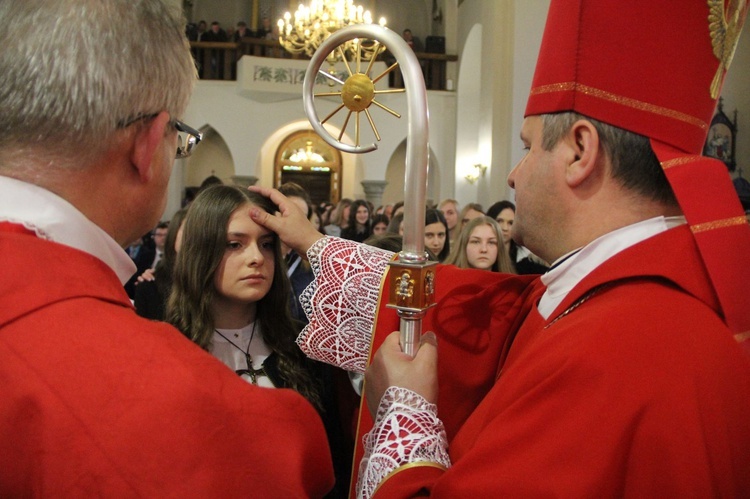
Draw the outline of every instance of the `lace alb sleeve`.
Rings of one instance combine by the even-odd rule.
[[[333,237],[323,237],[306,252],[314,274],[314,280],[301,294],[300,301],[309,321],[297,339],[297,343],[307,356],[354,372],[363,373],[366,367],[382,278],[394,254],[374,247]]]
[[[357,491],[357,498],[369,498],[384,478],[393,471],[406,464],[417,462],[428,462],[435,463],[447,469],[451,465],[448,453],[447,438],[442,421],[437,417],[437,406],[430,403],[418,394],[405,388],[389,387],[385,392],[379,405],[373,428],[364,438],[365,453],[359,468]]]

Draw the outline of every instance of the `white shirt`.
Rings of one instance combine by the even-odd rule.
[[[109,234],[87,218],[76,208],[66,200],[49,191],[38,186],[0,175],[0,221],[20,224],[29,230],[34,231],[38,237],[65,245],[88,253],[99,259],[113,270],[124,285],[136,271],[136,266],[126,252]]]
[[[163,251],[157,249],[156,252],[151,268],[155,270],[156,266],[163,256]]]
[[[248,368],[245,352],[249,353],[252,359],[253,369],[260,369],[266,358],[271,355],[272,351],[264,342],[260,325],[257,321],[239,329],[216,329],[213,336],[211,350],[212,354],[230,368],[235,371]],[[268,376],[262,375],[257,377],[257,386],[275,388]],[[249,375],[243,375],[242,378],[251,381]]]
[[[546,320],[575,286],[596,268],[616,254],[642,241],[667,230],[685,223],[685,217],[666,217],[660,216],[624,227],[599,237],[581,249],[566,254],[553,263],[551,269],[540,278],[547,288],[540,301],[537,309]]]

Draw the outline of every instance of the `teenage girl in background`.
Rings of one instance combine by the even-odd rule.
[[[454,265],[460,268],[474,268],[496,272],[515,273],[513,266],[506,251],[503,247],[501,230],[496,221],[488,216],[482,216],[470,220],[463,228],[456,241],[450,256],[446,259],[445,263]]]

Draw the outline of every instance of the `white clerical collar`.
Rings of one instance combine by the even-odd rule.
[[[102,261],[114,271],[124,285],[135,272],[137,268],[124,249],[106,232],[87,218],[70,203],[53,193],[38,186],[0,175],[0,221],[23,225],[27,229],[35,232],[38,237],[66,245],[93,255]]]
[[[616,254],[646,239],[672,228],[685,223],[685,218],[681,216],[675,217],[667,217],[659,216],[630,225],[613,231],[598,238],[582,248],[573,251],[556,260],[552,265],[551,269],[540,278],[547,288],[540,301],[537,309],[546,320],[575,286],[597,267]]]

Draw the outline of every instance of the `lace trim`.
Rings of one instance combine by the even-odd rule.
[[[364,436],[365,453],[359,468],[357,487],[357,498],[370,498],[382,480],[394,470],[406,464],[418,462],[434,462],[448,469],[451,465],[448,450],[447,439],[442,421],[437,416],[437,406],[425,400],[422,396],[408,389],[397,387],[389,387],[384,394],[379,405],[373,429]]]
[[[315,278],[300,296],[300,302],[309,322],[297,339],[297,343],[307,356],[353,372],[364,373],[371,343],[371,338],[380,290],[380,282],[394,253],[373,247],[333,237],[324,237],[316,242],[307,253]]]

